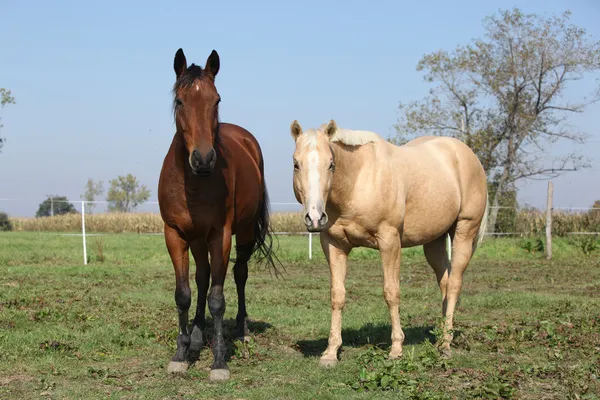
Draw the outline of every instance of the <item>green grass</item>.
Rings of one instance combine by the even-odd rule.
[[[187,377],[169,377],[165,369],[175,350],[177,330],[173,272],[162,236],[119,234],[88,237],[89,266],[82,266],[81,237],[40,233],[0,233],[0,399],[54,398],[59,399],[104,398],[145,399],[208,398],[287,399],[406,398],[421,399],[456,398],[597,398],[600,391],[600,268],[597,252],[587,255],[570,240],[557,240],[554,244],[554,260],[549,262],[524,239],[489,239],[481,246],[466,273],[463,294],[457,310],[453,357],[445,361],[432,348],[441,309],[441,297],[431,268],[425,263],[421,247],[403,251],[400,314],[406,336],[403,359],[395,362],[384,360],[390,345],[389,314],[382,295],[382,274],[377,252],[362,249],[351,254],[347,282],[347,301],[343,319],[343,349],[340,363],[333,369],[318,368],[318,358],[326,345],[330,321],[329,274],[318,240],[314,242],[314,260],[307,260],[308,237],[279,237],[279,255],[287,270],[282,280],[252,266],[247,293],[252,343],[232,342],[237,304],[232,274],[228,276],[225,291],[227,306],[225,317],[231,380],[224,383],[209,383],[208,376],[212,355],[207,347]]]

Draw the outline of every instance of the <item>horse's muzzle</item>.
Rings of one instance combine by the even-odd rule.
[[[198,150],[193,150],[190,156],[189,160],[191,169],[194,174],[201,177],[206,177],[211,175],[214,169],[215,164],[217,159],[215,150],[212,147],[207,154],[203,156]]]
[[[304,218],[304,222],[306,226],[308,231],[312,233],[319,232],[323,231],[328,222],[328,218],[327,214],[323,211],[320,218],[316,221],[311,218],[311,216],[307,213]]]

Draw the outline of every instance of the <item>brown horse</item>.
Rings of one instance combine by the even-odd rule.
[[[230,259],[232,235],[236,236],[236,258],[233,270],[239,303],[236,320],[239,337],[245,339],[249,336],[245,299],[245,287],[248,275],[248,260],[256,252],[273,267],[272,238],[269,229],[269,202],[264,176],[263,158],[260,146],[252,134],[239,126],[219,122],[218,113],[220,98],[214,83],[220,64],[218,53],[213,50],[207,60],[205,69],[193,64],[188,68],[184,53],[180,48],[175,55],[174,115],[176,132],[163,164],[158,185],[158,199],[163,220],[166,245],[174,267],[176,280],[175,299],[179,317],[179,334],[177,340],[177,350],[168,367],[168,372],[185,372],[190,364],[197,359],[205,338],[205,310],[208,291],[208,307],[214,321],[213,363],[210,376],[211,380],[223,380],[230,376],[225,359],[226,347],[223,335],[223,316],[226,308],[223,288]],[[197,310],[192,327],[188,328],[188,310],[191,304],[191,292],[189,284],[189,248],[197,265],[195,278],[198,290]]]
[[[307,230],[320,233],[321,244],[329,264],[331,275],[330,283],[332,315],[328,346],[320,359],[321,365],[334,365],[337,361],[337,353],[342,343],[341,330],[342,312],[345,302],[345,281],[348,255],[354,246],[378,249],[382,258],[384,281],[384,297],[389,309],[392,329],[390,359],[401,356],[404,337],[399,318],[400,289],[399,280],[401,248],[423,245],[427,261],[435,271],[443,299],[442,310],[445,317],[443,342],[439,343],[443,352],[449,354],[455,306],[462,287],[463,275],[475,249],[485,233],[487,216],[487,186],[485,172],[476,155],[461,141],[446,137],[424,137],[416,139],[403,146],[394,146],[373,132],[338,129],[333,119],[327,126],[304,132],[296,120],[291,124],[291,134],[295,141],[293,188],[297,199],[304,207]],[[449,235],[453,248],[451,260],[446,248],[446,239]]]

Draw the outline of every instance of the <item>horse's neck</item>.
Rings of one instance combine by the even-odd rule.
[[[350,198],[355,185],[357,184],[357,178],[364,161],[363,155],[359,153],[358,148],[332,143],[331,147],[334,153],[334,157],[336,168],[333,178],[332,187],[328,201],[328,205],[343,211],[345,205]]]

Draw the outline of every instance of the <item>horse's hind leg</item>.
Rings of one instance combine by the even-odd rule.
[[[196,265],[196,270],[195,279],[198,290],[197,307],[191,334],[191,340],[188,352],[189,361],[196,361],[204,343],[204,335],[206,322],[205,317],[206,302],[210,279],[210,266],[208,258],[208,249],[206,243],[202,240],[197,240],[191,243],[191,249]]]
[[[191,304],[191,291],[189,285],[189,266],[188,243],[182,239],[177,231],[165,225],[164,231],[167,248],[174,267],[176,278],[175,300],[177,307],[179,319],[179,334],[177,340],[177,350],[168,367],[168,372],[173,373],[178,373],[187,371],[189,365],[187,361],[187,352],[190,342],[190,338],[188,330],[188,311]]]
[[[433,268],[442,296],[442,316],[446,316],[447,292],[447,287],[450,268],[450,262],[446,247],[446,242],[447,234],[444,234],[439,238],[423,246],[425,256],[429,264]]]
[[[250,338],[247,322],[247,316],[245,296],[245,289],[248,276],[248,262],[252,255],[254,244],[254,234],[252,226],[247,229],[239,232],[236,236],[236,261],[233,269],[238,299],[238,311],[236,319],[236,324],[238,339],[247,343]]]
[[[461,292],[463,280],[463,275],[471,259],[473,252],[473,244],[477,236],[479,225],[470,220],[459,220],[456,227],[453,243],[451,266],[448,276],[445,302],[444,306],[445,312],[445,318],[443,330],[443,342],[440,349],[447,355],[450,355],[450,344],[453,338],[452,332],[455,306]]]

